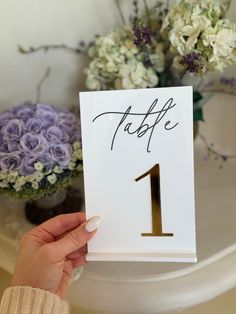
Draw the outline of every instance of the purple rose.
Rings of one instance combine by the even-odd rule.
[[[42,103],[38,103],[36,106],[36,110],[50,111],[53,112],[55,111],[53,107],[50,105]]]
[[[1,133],[0,136],[0,154],[1,152],[5,153],[8,152],[6,153],[10,152],[8,150],[8,145],[7,141],[5,141]]]
[[[0,146],[0,152],[3,153],[1,152],[5,153],[9,153],[8,146],[8,145],[7,141],[5,141],[1,143]]]
[[[6,125],[8,121],[14,119],[15,117],[12,111],[4,111],[6,112],[2,112],[0,115],[0,127],[2,127]]]
[[[81,130],[79,126],[77,126],[73,128],[70,134],[70,143],[73,143],[77,141],[81,141]]]
[[[36,117],[40,120],[42,127],[45,128],[49,127],[49,126],[57,124],[58,118],[57,113],[54,111],[52,111],[46,110],[42,108],[38,108],[35,113]]]
[[[63,134],[62,136],[62,131],[59,127],[55,126],[52,126],[48,128],[46,132],[46,137],[49,142],[61,142],[62,138]]]
[[[59,125],[65,128],[66,130],[71,131],[76,124],[78,123],[77,119],[75,115],[71,113],[66,113],[62,112],[58,114],[59,120],[60,118]]]
[[[64,143],[69,143],[70,139],[70,137],[67,131],[68,130],[66,130],[61,127],[60,128],[62,132],[62,137],[61,142]]]
[[[48,146],[48,143],[46,139],[40,134],[25,133],[20,140],[21,149],[26,153],[28,153],[32,155],[45,153],[44,152],[47,150]]]
[[[13,119],[9,121],[8,122],[5,126],[3,132],[4,137],[7,139],[16,138],[20,138],[22,134],[23,128],[23,122],[21,120],[17,119]]]
[[[34,157],[30,156],[26,155],[28,156],[25,156],[21,167],[19,171],[21,173],[19,174],[24,176],[34,174],[32,173],[36,172],[36,169],[34,167],[34,165],[37,161],[37,157],[33,156]]]
[[[38,161],[40,161],[44,166],[46,170],[52,169],[55,166],[56,162],[53,158],[52,160],[52,156],[49,152],[45,152],[45,153],[41,155],[38,157]]]
[[[34,116],[34,110],[32,105],[30,104],[25,104],[17,108],[15,109],[17,109],[16,114],[19,119],[25,122],[26,122],[31,118]]]
[[[16,152],[12,153],[6,154],[0,158],[0,165],[1,169],[8,170],[16,171],[16,170],[20,169],[20,168],[22,164],[22,159],[20,155],[20,153],[15,153]]]
[[[14,138],[10,140],[7,142],[8,151],[10,152],[19,151],[19,139]]]
[[[38,134],[40,133],[42,128],[40,120],[35,118],[32,118],[28,120],[26,124],[26,129],[31,133]]]
[[[52,157],[52,159],[56,161],[62,167],[66,167],[68,164],[71,158],[72,150],[71,145],[67,144],[51,144],[49,148],[49,151]]]
[[[64,143],[68,143],[70,138],[69,134],[67,133],[66,129],[65,129],[61,127],[52,126],[50,127],[49,127],[45,133],[45,136],[50,143],[58,143],[56,142]]]
[[[2,134],[0,132],[0,146],[4,141],[4,139]]]

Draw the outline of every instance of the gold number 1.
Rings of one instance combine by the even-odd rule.
[[[152,210],[152,233],[143,233],[140,235],[145,236],[158,236],[160,237],[173,236],[173,233],[163,233],[162,228],[162,218],[161,209],[160,188],[160,168],[158,164],[152,167],[152,168],[142,175],[135,179],[136,183],[137,182],[142,179],[148,175],[150,175],[151,183],[151,188]]]

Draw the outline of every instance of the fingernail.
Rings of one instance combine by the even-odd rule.
[[[100,226],[102,219],[100,216],[96,216],[92,218],[87,222],[87,224],[85,226],[86,231],[91,232],[92,232],[98,229]]]

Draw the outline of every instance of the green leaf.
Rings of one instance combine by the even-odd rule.
[[[193,103],[197,102],[202,99],[203,99],[203,95],[198,91],[193,91]]]
[[[203,112],[202,108],[197,108],[193,110],[193,120],[196,121],[204,121]]]

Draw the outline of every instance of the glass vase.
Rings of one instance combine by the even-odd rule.
[[[83,196],[81,190],[72,186],[70,186],[62,190],[59,190],[54,193],[36,200],[28,201],[25,206],[25,210],[26,218],[33,224],[37,225],[55,216],[68,213],[77,212],[83,210]]]

